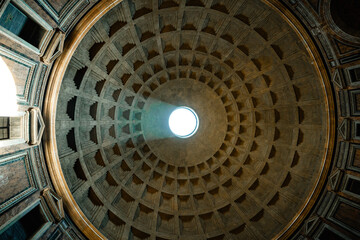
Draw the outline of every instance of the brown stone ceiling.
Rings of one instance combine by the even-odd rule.
[[[326,150],[327,134],[326,105],[321,81],[307,51],[298,36],[281,16],[262,1],[175,0],[129,1],[121,3],[98,21],[82,41],[72,58],[65,75],[59,96],[56,125],[59,157],[68,186],[80,207],[92,223],[106,236],[111,239],[243,239],[269,239],[277,235],[299,212],[314,188],[322,167],[322,160]],[[199,132],[190,139],[178,139],[169,135],[166,118],[171,109],[182,104],[191,107],[198,113],[200,120]]]

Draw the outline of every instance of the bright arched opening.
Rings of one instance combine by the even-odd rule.
[[[17,105],[16,88],[15,84],[14,79],[11,72],[2,57],[0,57],[0,70],[1,74],[0,89],[0,116],[13,116],[17,115],[18,106]]]

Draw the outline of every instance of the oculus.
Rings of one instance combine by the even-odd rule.
[[[194,135],[198,129],[199,125],[199,120],[197,115],[194,110],[188,107],[182,106],[177,108],[170,114],[169,119],[169,127],[173,134],[178,137],[181,138],[188,138]]]

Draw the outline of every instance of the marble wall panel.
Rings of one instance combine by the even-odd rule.
[[[0,160],[0,213],[1,213],[33,193],[38,190],[34,179],[32,170],[30,164],[29,152],[27,150],[26,152],[18,153],[13,155],[1,157]]]

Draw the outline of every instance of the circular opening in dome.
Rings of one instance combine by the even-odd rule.
[[[169,121],[169,127],[173,134],[178,137],[183,138],[187,138],[193,136],[196,132],[198,128],[199,124],[199,120],[197,115],[194,110],[188,107],[183,106],[177,108],[170,114]]]

